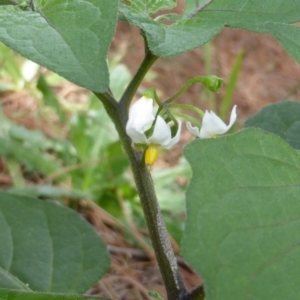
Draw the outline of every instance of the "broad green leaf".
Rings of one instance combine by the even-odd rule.
[[[208,21],[212,18],[215,20],[221,20],[224,25],[231,27],[236,27],[260,33],[265,33],[269,32],[268,26],[273,22],[278,23],[280,22],[289,24],[298,22],[300,18],[297,12],[300,8],[300,2],[292,0],[266,0],[262,1],[258,0],[231,0],[227,1],[219,0],[214,0],[202,11],[194,16],[199,20],[204,19]],[[196,3],[194,0],[187,0],[187,1]]]
[[[267,106],[257,113],[249,118],[245,123],[245,127],[253,127],[260,128],[266,131],[274,133],[278,135],[289,143],[293,147],[300,150],[300,103],[295,102],[291,101],[285,101],[283,102],[275,103]]]
[[[300,54],[299,50],[300,46],[300,29],[298,26],[294,26],[280,23],[277,23],[273,22],[275,23],[266,24],[266,28],[268,28],[270,34],[272,34],[282,45],[293,58],[299,63],[300,63]]]
[[[1,242],[0,253],[0,288],[19,289],[25,291],[68,293],[84,293],[95,284],[106,271],[109,264],[109,259],[105,244],[90,225],[75,212],[54,202],[42,201],[29,197],[0,192],[0,238]]]
[[[236,28],[240,28],[259,33],[270,33],[281,42],[286,49],[296,60],[300,62],[298,38],[300,34],[300,28],[295,26],[289,25],[300,21],[300,2],[292,0],[254,0],[250,1],[246,0],[216,0],[212,1],[203,9],[198,12],[198,8],[209,1],[204,1],[186,0],[186,9],[181,20],[168,26],[156,22],[149,17],[135,11],[130,6],[120,6],[120,10],[124,17],[132,24],[139,27],[145,32],[148,43],[151,50],[155,55],[166,57],[174,56],[197,47],[201,46],[213,38],[225,26]]]
[[[102,92],[106,90],[108,86],[108,73],[106,61],[106,55],[114,33],[117,16],[118,0],[104,0],[100,1],[94,0],[76,0],[72,1],[56,0],[47,1],[39,0],[35,0],[34,5],[35,11],[25,11],[13,6],[0,6],[0,40],[9,47],[31,60],[46,67],[73,82],[94,91]]]
[[[149,15],[154,13],[160,10],[166,9],[170,9],[176,6],[176,0],[128,0],[132,9],[140,13],[145,15]]]
[[[186,146],[184,152],[192,168],[193,176],[187,190],[186,198],[187,204],[187,217],[182,249],[184,257],[203,278],[206,295],[205,300],[222,300],[245,299],[266,300],[299,299],[300,291],[300,180],[300,153],[292,148],[278,136],[255,129],[247,129],[235,134],[213,139],[197,140]]]
[[[83,295],[67,294],[42,293],[33,293],[14,290],[2,289],[0,289],[0,300],[108,300],[110,299],[100,297],[96,297]]]

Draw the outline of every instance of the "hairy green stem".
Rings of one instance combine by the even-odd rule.
[[[131,102],[140,84],[148,71],[158,57],[154,55],[149,51],[145,42],[146,55],[141,65],[121,98],[120,102],[117,102],[109,92],[103,93],[93,93],[100,99],[117,130],[124,149],[129,159],[136,186],[140,199],[150,237],[158,264],[160,269],[167,293],[168,300],[196,300],[204,294],[201,286],[191,291],[187,290],[182,279],[176,258],[173,251],[158,203],[152,179],[147,166],[145,165],[142,154],[133,149],[131,141],[126,132],[126,124],[128,120],[128,110]],[[203,80],[198,78],[187,83],[184,88],[188,85]],[[184,91],[180,89],[179,94]]]

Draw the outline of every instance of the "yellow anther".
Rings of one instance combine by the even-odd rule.
[[[150,144],[148,148],[146,149],[145,154],[145,161],[146,165],[150,166],[154,164],[156,162],[158,155],[158,146],[160,145],[154,144]]]

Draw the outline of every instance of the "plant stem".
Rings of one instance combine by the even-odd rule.
[[[177,99],[191,86],[196,83],[201,83],[205,85],[210,91],[217,92],[221,86],[222,82],[222,79],[212,75],[210,76],[200,76],[194,77],[188,80],[178,92],[168,99],[163,102],[165,104],[169,104],[176,100]]]
[[[137,90],[148,71],[158,57],[152,54],[148,47],[147,40],[142,32],[144,38],[145,48],[145,57],[139,68],[121,98],[119,103],[114,99],[111,93],[94,93],[102,102],[108,114],[115,125],[117,131],[125,151],[129,159],[136,186],[140,199],[150,237],[167,293],[168,300],[197,300],[204,295],[202,285],[190,291],[187,290],[184,284],[173,249],[172,248],[168,234],[158,203],[151,176],[141,153],[134,150],[129,137],[126,132],[126,124],[128,120],[128,112],[130,104]],[[165,102],[170,103],[183,93],[189,86],[197,82],[203,82],[203,77],[197,77],[188,81],[180,91]]]
[[[148,50],[145,55],[144,59],[136,73],[126,89],[119,102],[122,110],[123,109],[126,113],[127,112],[132,99],[136,92],[140,84],[148,71],[153,64],[158,58],[158,57],[154,55]]]
[[[130,139],[127,135],[125,130],[126,122],[125,112],[121,103],[116,102],[109,93],[94,93],[102,102],[108,114],[114,123],[118,132],[125,151],[129,159],[143,210],[150,237],[167,292],[168,298],[170,300],[180,300],[187,291],[182,280],[176,258],[173,251],[157,200],[152,179],[147,167],[144,162],[141,153],[137,152],[132,148]],[[140,79],[136,80],[139,84]],[[132,89],[135,90],[135,89],[132,85]]]

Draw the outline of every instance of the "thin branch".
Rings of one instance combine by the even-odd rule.
[[[163,102],[163,104],[169,104],[178,99],[188,88],[197,83],[202,83],[203,85],[206,77],[207,76],[197,76],[188,80],[183,86],[180,90],[171,97]],[[200,114],[201,116],[201,113]]]
[[[207,0],[207,1],[196,8],[193,12],[189,14],[187,18],[191,18],[195,16],[197,14],[202,10],[214,0]]]
[[[149,69],[158,58],[158,57],[152,54],[150,50],[147,50],[146,54],[143,61],[140,66],[133,78],[126,89],[120,101],[120,105],[123,110],[127,111],[132,100],[132,99],[136,93],[137,90]]]

